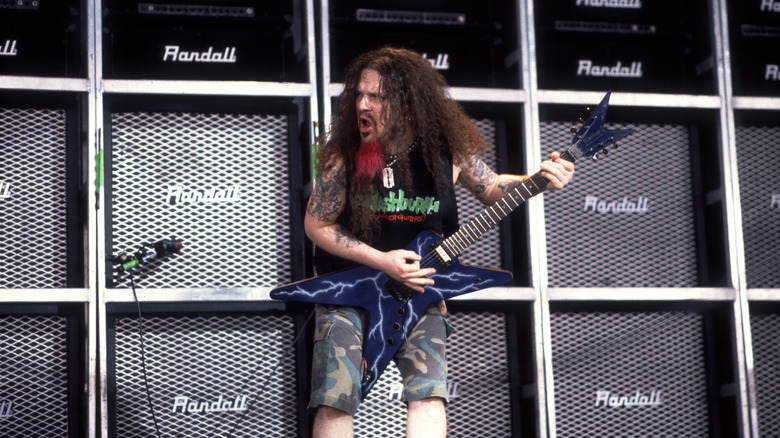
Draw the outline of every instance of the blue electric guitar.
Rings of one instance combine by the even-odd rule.
[[[547,180],[538,171],[492,206],[488,208],[446,239],[433,232],[423,231],[405,248],[422,255],[421,268],[433,267],[437,272],[430,276],[436,283],[425,288],[425,293],[417,293],[384,273],[367,267],[358,267],[335,272],[275,288],[269,293],[273,299],[362,307],[368,311],[369,319],[364,338],[364,357],[366,367],[362,384],[362,398],[364,399],[422,315],[431,304],[461,295],[508,282],[512,277],[511,272],[460,264],[456,256],[528,199],[540,193],[547,184]],[[599,154],[607,152],[607,147],[633,132],[633,130],[606,130],[604,124],[610,93],[608,93],[579,130],[572,128],[574,135],[570,146],[560,157],[573,162],[583,157],[596,158]]]

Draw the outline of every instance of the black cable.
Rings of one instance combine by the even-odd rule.
[[[153,406],[147,378],[147,377],[144,342],[144,337],[141,310],[134,283],[133,270],[129,270],[130,282],[132,291],[137,308],[138,316],[138,327],[140,342],[143,379],[150,411],[152,416],[153,421],[157,436],[159,438],[161,437]]]

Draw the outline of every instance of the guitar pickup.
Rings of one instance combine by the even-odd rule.
[[[428,248],[428,252],[433,255],[436,262],[439,266],[441,270],[445,270],[449,268],[454,262],[451,256],[447,253],[443,247],[440,242],[436,242]]]
[[[385,282],[385,287],[390,294],[395,298],[395,300],[400,302],[410,300],[419,293],[411,288],[396,280],[390,277],[386,283]]]

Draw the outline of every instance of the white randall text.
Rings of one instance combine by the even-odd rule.
[[[222,51],[216,51],[210,46],[207,50],[202,52],[192,51],[182,51],[178,45],[166,45],[163,57],[163,61],[180,62],[215,63],[233,63],[237,62],[235,47],[227,47]]]
[[[631,396],[626,396],[614,395],[609,391],[602,391],[596,391],[596,397],[595,406],[614,407],[648,406],[657,406],[663,404],[663,401],[661,397],[662,391],[652,390],[649,395],[644,394],[638,390]]]
[[[440,53],[435,57],[437,58],[429,59],[426,52],[421,55],[424,59],[428,60],[430,64],[435,68],[433,69],[442,70],[449,70],[450,66],[448,60],[449,54],[445,53]]]
[[[223,189],[217,189],[216,188],[187,191],[183,186],[177,185],[168,187],[166,198],[171,205],[182,203],[202,203],[225,202],[235,202],[240,200],[240,195],[241,187],[237,185]]]
[[[764,80],[768,81],[772,80],[776,81],[780,80],[780,65],[776,64],[767,64],[766,67]]]
[[[636,61],[631,63],[630,66],[623,65],[622,61],[618,61],[615,65],[605,66],[593,65],[593,60],[579,60],[577,72],[577,76],[602,77],[635,78],[643,78],[642,66],[642,62]]]
[[[5,198],[9,198],[11,197],[10,190],[11,188],[10,183],[6,182],[0,181],[0,199]]]
[[[599,7],[613,8],[634,9],[641,9],[642,5],[641,0],[576,0],[576,6]]]
[[[0,402],[0,419],[13,417],[12,416],[14,415],[13,408],[13,401],[11,400],[5,400]]]
[[[625,197],[620,201],[613,201],[609,202],[602,200],[595,196],[589,195],[585,197],[583,211],[589,211],[603,213],[607,213],[611,212],[616,213],[644,213],[648,211],[648,198],[640,196],[636,198],[636,201],[631,200],[627,197]]]
[[[761,2],[760,11],[765,12],[780,12],[780,1],[776,0],[762,0]]]
[[[0,47],[0,56],[17,56],[17,51],[16,46],[17,44],[17,40],[6,40]]]
[[[244,411],[248,410],[247,403],[247,395],[237,395],[231,399],[224,399],[221,394],[218,399],[210,402],[193,400],[186,396],[175,396],[172,413],[202,413],[221,412]]]

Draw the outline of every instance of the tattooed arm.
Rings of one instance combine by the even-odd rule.
[[[421,258],[418,254],[403,249],[386,252],[380,251],[357,239],[343,226],[337,222],[347,203],[345,173],[340,160],[334,160],[316,180],[307,207],[304,224],[307,235],[314,243],[329,253],[360,263],[375,269],[383,271],[395,279],[420,292],[424,292],[424,286],[433,284],[433,280],[425,277],[434,273],[435,269],[421,269],[419,262]]]
[[[497,174],[491,169],[479,158],[467,163],[455,163],[454,177],[466,188],[486,205],[492,205],[507,193],[516,187],[529,176],[523,175]],[[543,176],[549,180],[545,189],[561,189],[571,180],[574,170],[574,164],[561,158],[559,153],[553,152],[550,160],[543,161],[540,166]]]

